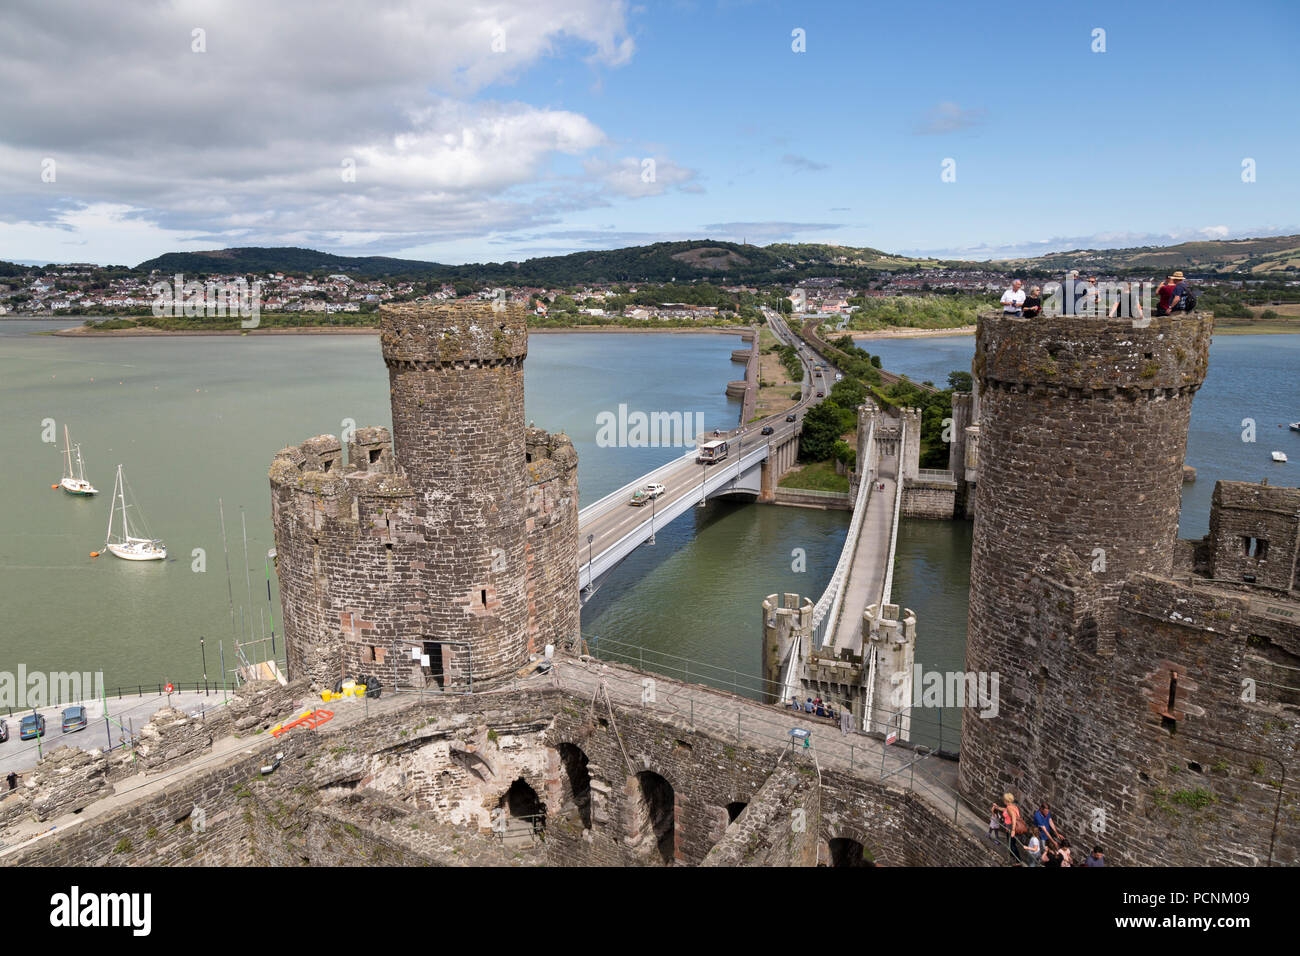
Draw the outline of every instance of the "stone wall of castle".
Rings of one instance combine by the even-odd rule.
[[[537,681],[532,687],[464,696],[412,695],[338,708],[335,719],[314,730],[298,728],[277,739],[260,739],[169,778],[169,785],[104,808],[94,805],[27,845],[0,851],[2,865],[348,865],[403,864],[466,865],[698,865],[719,845],[740,864],[808,865],[839,841],[858,841],[870,859],[887,864],[994,865],[996,852],[917,795],[855,773],[818,771],[811,761],[788,755],[782,742],[760,749],[710,734],[637,705],[593,703],[588,694]],[[532,841],[509,796],[518,790],[536,797],[536,818],[544,819],[545,841]],[[792,761],[802,783],[787,800],[786,778],[769,787],[769,780]],[[756,815],[746,820],[745,810],[757,801]]]
[[[524,315],[517,306],[499,311],[484,303],[447,306],[404,305],[382,307],[382,347],[390,378],[394,429],[357,429],[345,451],[334,436],[321,436],[278,453],[270,471],[288,673],[330,687],[342,676],[371,675],[386,685],[456,687],[512,675],[534,652],[577,635],[579,624],[577,573],[577,458],[570,439],[523,426]]]
[[[580,634],[580,608],[578,570],[578,517],[577,454],[570,439],[564,435],[551,435],[540,429],[530,427],[526,434],[527,497],[525,510],[526,532],[526,557],[529,617],[528,646],[530,653],[542,652],[546,645],[564,646]]]
[[[1153,319],[1148,329],[1134,329],[1129,321],[1064,316],[1032,320],[989,314],[980,316],[973,369],[980,393],[980,472],[976,500],[966,669],[979,673],[1021,676],[1032,654],[1039,625],[1026,599],[1026,582],[1040,560],[1062,548],[1089,560],[1097,592],[1096,627],[1103,632],[1113,627],[1114,605],[1128,575],[1137,572],[1168,573],[1172,567],[1180,505],[1181,475],[1192,397],[1206,374],[1212,318],[1201,314]],[[962,734],[961,788],[968,798],[983,803],[1025,776],[1034,742],[1027,726],[1031,697],[1004,689],[998,719],[966,719]]]
[[[1209,536],[1202,542],[1177,541],[1181,472],[1191,398],[1207,372],[1210,315],[1155,318],[1146,330],[1126,322],[1069,317],[1034,320],[981,316],[975,367],[981,397],[980,450],[967,659],[968,669],[1001,677],[997,716],[964,719],[959,783],[967,798],[986,802],[1011,789],[1031,811],[1043,799],[1052,803],[1060,826],[1076,845],[1097,841],[1115,863],[1204,865],[1300,863],[1300,809],[1294,788],[1300,693],[1290,689],[1300,661],[1300,597],[1293,574],[1300,492],[1225,481],[1216,488]]]
[[[321,436],[278,453],[271,467],[272,511],[288,676],[309,678],[319,686],[332,686],[342,675],[373,674],[390,686],[401,677],[409,685],[409,654],[405,664],[399,664],[400,645],[424,617],[424,588],[418,572],[425,535],[409,481],[396,471],[386,429],[361,429],[351,444],[349,461],[344,465],[340,442],[333,436]]]
[[[1177,581],[1150,574],[1131,575],[1118,601],[1114,634],[1094,627],[1101,596],[1088,565],[1064,549],[1032,576],[1028,589],[1039,619],[1033,647],[1019,672],[1003,676],[1002,693],[1033,701],[1024,718],[1030,742],[1023,776],[1010,785],[1033,803],[1050,801],[1062,830],[1078,845],[1087,840],[1104,844],[1109,859],[1122,865],[1255,865],[1300,863],[1300,801],[1293,785],[1300,734],[1300,692],[1290,689],[1300,658],[1300,628],[1257,614],[1249,594],[1221,591],[1191,579]]]
[[[381,307],[381,348],[389,371],[394,447],[397,462],[413,488],[422,536],[418,574],[420,587],[426,594],[424,639],[440,641],[444,673],[461,678],[471,672],[475,680],[491,680],[515,672],[527,659],[528,612],[524,513],[527,488],[523,372],[528,343],[524,309],[516,305],[497,310],[492,303],[433,305],[411,303]]]

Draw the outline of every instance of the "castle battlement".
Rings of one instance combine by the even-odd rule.
[[[521,364],[527,355],[526,313],[522,305],[510,304],[503,306],[486,302],[436,304],[420,303],[385,304],[380,310],[381,345],[384,358],[390,368],[403,366],[420,367],[432,365],[463,368]]]
[[[982,394],[995,390],[1047,389],[1077,398],[1098,393],[1109,398],[1121,393],[1180,394],[1198,389],[1206,374],[1214,316],[1200,312],[1151,318],[1146,328],[1134,328],[1133,320],[1072,316],[1024,318],[994,313],[980,315],[973,370]]]

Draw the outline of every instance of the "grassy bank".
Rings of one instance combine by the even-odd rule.
[[[850,486],[849,476],[836,474],[834,461],[826,461],[807,464],[793,470],[780,480],[779,487],[794,490],[810,490],[848,493]]]

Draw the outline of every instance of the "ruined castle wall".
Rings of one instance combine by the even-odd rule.
[[[737,804],[753,804],[780,762],[783,747],[741,747],[636,706],[591,707],[591,699],[538,680],[529,688],[467,696],[413,695],[339,707],[335,719],[314,730],[295,728],[279,739],[250,740],[248,749],[214,762],[209,758],[179,774],[167,788],[97,813],[94,807],[57,830],[3,856],[4,864],[118,865],[180,863],[224,865],[547,864],[665,865],[658,837],[666,834],[669,862],[698,865],[724,837]],[[808,779],[789,800],[774,798],[785,810],[761,811],[761,856],[806,864],[813,839],[860,838],[881,863],[992,863],[995,854],[912,795],[851,774],[822,774],[801,754],[797,771]],[[536,792],[546,815],[545,840],[512,848],[498,833],[495,812],[518,779]],[[672,790],[657,807],[647,805],[639,775],[660,776]],[[804,810],[808,829],[782,831],[783,812]],[[269,775],[259,772],[277,753],[284,758]]]
[[[753,800],[727,829],[722,838],[705,856],[702,866],[815,866],[817,861],[817,838],[820,828],[820,797],[815,767],[810,760],[791,760],[778,767],[768,778]]]
[[[525,511],[527,579],[529,616],[528,643],[530,653],[539,653],[549,644],[564,646],[580,634],[580,607],[578,569],[578,512],[577,455],[570,439],[563,435],[550,435],[541,429],[529,428],[526,438],[528,485]]]
[[[1073,317],[1026,319],[997,315],[980,316],[974,367],[980,395],[980,475],[977,487],[967,651],[967,670],[1006,675],[1022,674],[1032,658],[1036,627],[1025,588],[1028,575],[1042,558],[1062,546],[1089,560],[1100,548],[1106,563],[1094,573],[1099,590],[1098,628],[1110,629],[1120,588],[1130,572],[1171,571],[1179,514],[1182,468],[1192,397],[1206,375],[1212,317],[1195,314],[1153,319],[1147,329],[1134,329],[1130,321]],[[1029,737],[1027,715],[1032,703],[1013,682],[1003,693],[998,719],[964,721],[960,778],[964,795],[982,804],[1028,772]],[[1075,746],[1068,738],[1057,738],[1062,749]]]
[[[476,682],[511,674],[527,660],[526,478],[523,371],[528,342],[523,309],[517,305],[498,310],[489,303],[443,305],[411,304],[381,306],[381,346],[390,377],[395,457],[416,495],[416,506],[423,537],[418,549],[420,587],[427,599],[422,627],[425,639],[463,643],[467,647],[447,648],[449,674],[463,678],[471,671]]]

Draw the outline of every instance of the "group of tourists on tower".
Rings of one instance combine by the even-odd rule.
[[[1146,317],[1139,283],[1120,282],[1099,287],[1096,276],[1081,280],[1077,270],[1071,270],[1059,289],[1060,315],[1106,316],[1142,320]],[[1154,310],[1155,316],[1166,316],[1176,312],[1195,310],[1196,299],[1180,270],[1170,274],[1156,290],[1158,299]],[[1038,318],[1043,312],[1042,287],[1034,286],[1026,293],[1021,279],[1015,279],[1001,297],[1002,314],[1027,318]]]

